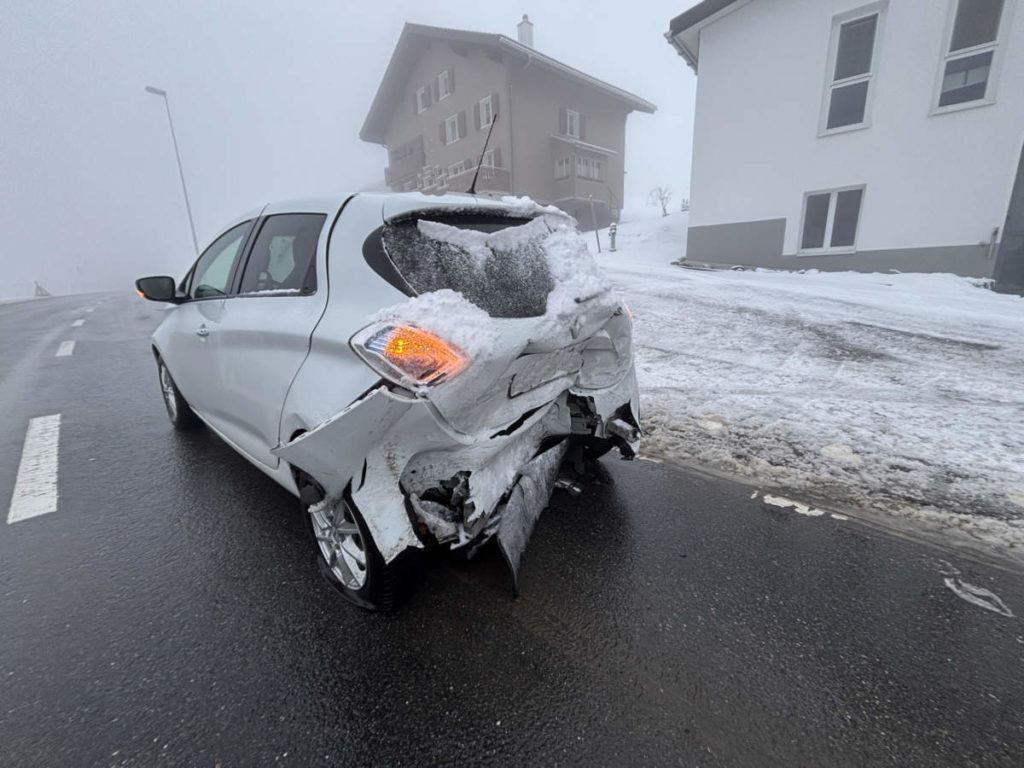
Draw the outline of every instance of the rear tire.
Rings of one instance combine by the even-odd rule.
[[[191,430],[198,426],[200,421],[181,394],[162,358],[158,358],[157,361],[159,378],[164,402],[170,421],[175,429],[181,431]]]
[[[593,437],[586,437],[580,441],[583,458],[588,461],[593,462],[601,458],[616,446],[616,442],[611,439],[605,439]]]
[[[408,554],[404,553],[390,563],[385,563],[359,511],[349,499],[343,498],[332,506],[323,504],[324,493],[318,484],[303,473],[297,472],[301,503],[316,546],[318,568],[328,583],[347,600],[368,611],[390,612],[400,604],[407,594],[409,583]]]

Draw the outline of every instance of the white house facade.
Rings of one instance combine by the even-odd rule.
[[[1021,177],[1024,132],[1024,0],[705,0],[673,20],[667,37],[698,74],[687,259],[695,261],[792,269],[942,271],[1024,281],[1024,181]]]

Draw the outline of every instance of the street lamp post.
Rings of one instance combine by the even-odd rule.
[[[168,96],[166,91],[152,86],[146,86],[145,89],[148,93],[162,97],[164,101],[170,128],[171,135],[179,172],[192,237],[195,251],[198,255],[198,244],[189,200],[179,151],[174,130],[169,103]]]

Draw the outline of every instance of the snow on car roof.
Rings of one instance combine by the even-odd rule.
[[[263,215],[298,212],[309,213],[334,213],[349,199],[354,196],[367,200],[379,199],[386,217],[425,207],[480,207],[505,209],[524,216],[533,216],[542,213],[559,213],[559,209],[538,204],[526,197],[475,195],[464,193],[451,193],[443,195],[429,195],[418,192],[362,192],[355,195],[338,194],[289,199],[270,203],[262,211]]]

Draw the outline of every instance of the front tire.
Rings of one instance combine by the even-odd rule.
[[[343,597],[361,608],[372,611],[389,612],[399,605],[407,591],[408,579],[403,567],[405,558],[400,556],[390,563],[385,563],[359,511],[351,501],[344,498],[333,504],[324,500],[324,494],[319,485],[305,476],[299,476],[300,497],[317,549],[317,561],[321,574]]]
[[[159,380],[164,402],[170,420],[175,430],[184,431],[193,429],[199,425],[199,420],[179,391],[167,367],[162,358],[157,358]]]

